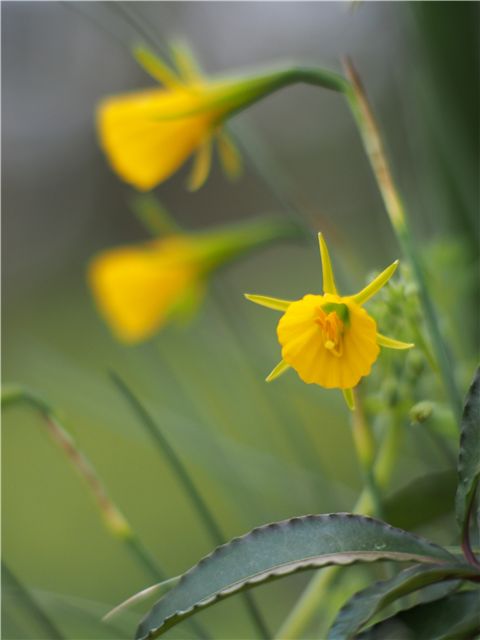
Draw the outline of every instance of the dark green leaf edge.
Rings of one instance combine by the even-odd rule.
[[[137,629],[136,640],[154,639],[193,614],[241,591],[302,571],[334,565],[347,566],[359,562],[368,562],[385,561],[434,563],[451,562],[456,559],[445,549],[420,536],[402,530],[370,517],[348,513],[330,513],[332,514],[308,515],[272,523],[256,528],[243,536],[235,538],[219,547],[182,575],[178,585],[158,601],[142,621]],[[380,548],[373,548],[369,550],[345,551],[307,557],[303,559],[284,563],[237,581],[201,599],[194,604],[162,618],[157,610],[166,600],[183,588],[187,582],[208,564],[217,560],[235,545],[239,545],[251,539],[281,527],[292,527],[302,523],[314,521],[321,522],[335,520],[367,524],[374,529],[399,535],[410,541],[423,545],[431,551],[431,555],[401,551],[385,551]]]
[[[457,563],[432,566],[417,565],[403,571],[391,579],[379,582],[370,586],[354,595],[341,609],[328,634],[328,640],[350,640],[382,609],[396,600],[413,592],[433,584],[447,581],[470,580],[480,581],[480,571],[470,565]]]
[[[456,512],[457,520],[462,531],[468,527],[468,522],[471,506],[480,476],[480,366],[467,393],[462,419],[459,456],[458,463],[458,474],[459,478],[456,499]]]
[[[480,618],[479,613],[480,593],[476,590],[459,592],[432,602],[417,605],[396,614],[370,627],[363,632],[356,636],[356,640],[399,640],[399,637],[434,640],[474,640],[480,632]]]

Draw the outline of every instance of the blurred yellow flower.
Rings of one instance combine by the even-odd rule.
[[[396,349],[409,349],[415,345],[388,338],[377,332],[376,321],[361,307],[385,285],[397,268],[398,261],[394,262],[363,290],[353,296],[342,296],[338,294],[328,251],[323,235],[319,234],[319,239],[323,276],[323,295],[306,295],[298,301],[287,301],[263,296],[246,294],[247,299],[264,306],[284,312],[277,326],[277,336],[282,349],[282,359],[266,379],[270,382],[291,367],[295,370],[304,382],[317,384],[323,387],[343,389],[348,405],[353,408],[353,395],[351,391],[364,376],[368,375],[380,352],[380,346]]]
[[[240,156],[228,136],[221,128],[223,121],[231,114],[243,108],[275,88],[283,74],[276,73],[244,78],[220,80],[208,80],[201,75],[184,49],[177,48],[173,51],[178,72],[174,71],[148,50],[141,48],[134,51],[138,61],[148,73],[163,84],[164,88],[156,88],[108,98],[102,101],[97,110],[97,127],[101,145],[111,165],[121,178],[140,190],[149,190],[169,177],[195,152],[195,160],[188,185],[192,190],[201,187],[208,175],[211,161],[213,137],[217,138],[219,155],[226,174],[231,177],[237,176],[241,169]]]
[[[147,339],[156,333],[168,319],[175,307],[186,297],[200,297],[202,290],[200,280],[199,265],[196,259],[194,242],[184,236],[170,236],[164,239],[156,240],[140,245],[115,248],[103,252],[91,261],[89,272],[89,282],[99,310],[117,338],[123,342],[132,343]]]
[[[88,271],[88,281],[99,311],[117,338],[124,343],[135,343],[150,338],[169,321],[175,317],[184,318],[193,314],[203,299],[206,281],[211,272],[249,250],[276,239],[298,235],[300,230],[289,221],[278,218],[261,217],[252,221],[190,234],[177,231],[167,236],[140,244],[113,248],[102,252],[91,260]]]

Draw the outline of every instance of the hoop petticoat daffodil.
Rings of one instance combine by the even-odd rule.
[[[323,295],[306,295],[298,301],[289,301],[257,295],[245,294],[246,298],[258,304],[283,312],[277,327],[277,336],[282,349],[282,360],[267,377],[267,381],[273,380],[291,367],[295,370],[304,382],[317,384],[326,388],[338,388],[342,390],[349,407],[354,408],[352,389],[358,384],[361,378],[368,375],[380,352],[380,346],[395,349],[408,349],[414,346],[385,336],[377,332],[376,321],[361,307],[386,284],[397,268],[397,260],[361,291],[353,296],[341,296],[337,291],[328,250],[321,233],[319,239],[323,276]]]
[[[97,110],[97,127],[101,145],[111,165],[121,178],[140,190],[149,190],[169,177],[195,152],[195,160],[188,185],[192,190],[201,187],[208,175],[211,161],[213,137],[217,140],[220,159],[226,174],[231,177],[237,176],[241,169],[240,157],[233,143],[221,127],[224,120],[233,113],[245,107],[277,87],[285,74],[280,72],[241,78],[230,78],[223,80],[210,80],[203,77],[185,50],[177,48],[173,52],[178,72],[173,70],[146,48],[137,48],[134,52],[136,59],[147,72],[162,84],[164,88],[155,88],[107,98],[100,103]]]
[[[99,311],[117,338],[124,343],[138,343],[151,337],[174,317],[183,318],[193,315],[203,298],[208,278],[216,269],[245,253],[271,241],[299,235],[298,227],[286,220],[265,217],[244,223],[214,228],[202,232],[188,233],[179,230],[169,235],[142,243],[109,249],[101,252],[91,260],[88,271],[88,281]]]

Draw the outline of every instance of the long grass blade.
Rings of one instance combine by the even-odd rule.
[[[215,545],[222,545],[226,539],[220,527],[205,501],[197,489],[194,482],[183,463],[148,411],[137,397],[117,373],[111,372],[112,380],[139,419],[140,422],[167,460],[172,470],[183,487]],[[257,607],[250,594],[246,593],[243,595],[246,606],[259,632],[263,638],[268,638],[270,634]]]

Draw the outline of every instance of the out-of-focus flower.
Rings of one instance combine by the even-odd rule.
[[[207,279],[213,271],[248,251],[279,238],[299,235],[298,227],[289,221],[272,218],[259,218],[251,222],[194,233],[177,232],[145,243],[109,249],[94,257],[89,265],[88,278],[98,309],[117,338],[124,343],[135,343],[148,339],[173,318],[186,318],[194,313],[203,299]]]
[[[323,387],[342,389],[348,405],[353,408],[353,389],[363,377],[368,375],[380,352],[380,346],[396,349],[409,349],[415,345],[390,338],[377,332],[376,322],[361,306],[383,287],[393,274],[398,264],[397,260],[385,270],[359,293],[351,296],[342,296],[338,294],[328,251],[323,235],[319,234],[319,239],[323,276],[323,295],[305,295],[301,300],[289,301],[257,295],[246,294],[247,299],[264,306],[283,312],[277,327],[277,336],[282,349],[282,359],[266,379],[270,382],[291,367],[295,370],[304,382],[317,384]]]
[[[184,49],[174,49],[174,54],[178,72],[173,70],[148,50],[140,48],[134,52],[138,61],[149,74],[162,84],[164,88],[155,88],[107,98],[100,103],[97,112],[97,127],[101,145],[113,168],[121,178],[140,190],[149,190],[173,174],[195,152],[195,160],[189,182],[190,189],[198,189],[208,176],[211,160],[213,139],[217,139],[219,156],[226,174],[231,177],[237,176],[241,169],[241,160],[236,148],[221,126],[225,119],[271,91],[283,81],[284,73],[280,72],[241,78],[229,78],[222,80],[207,79],[202,76]]]

